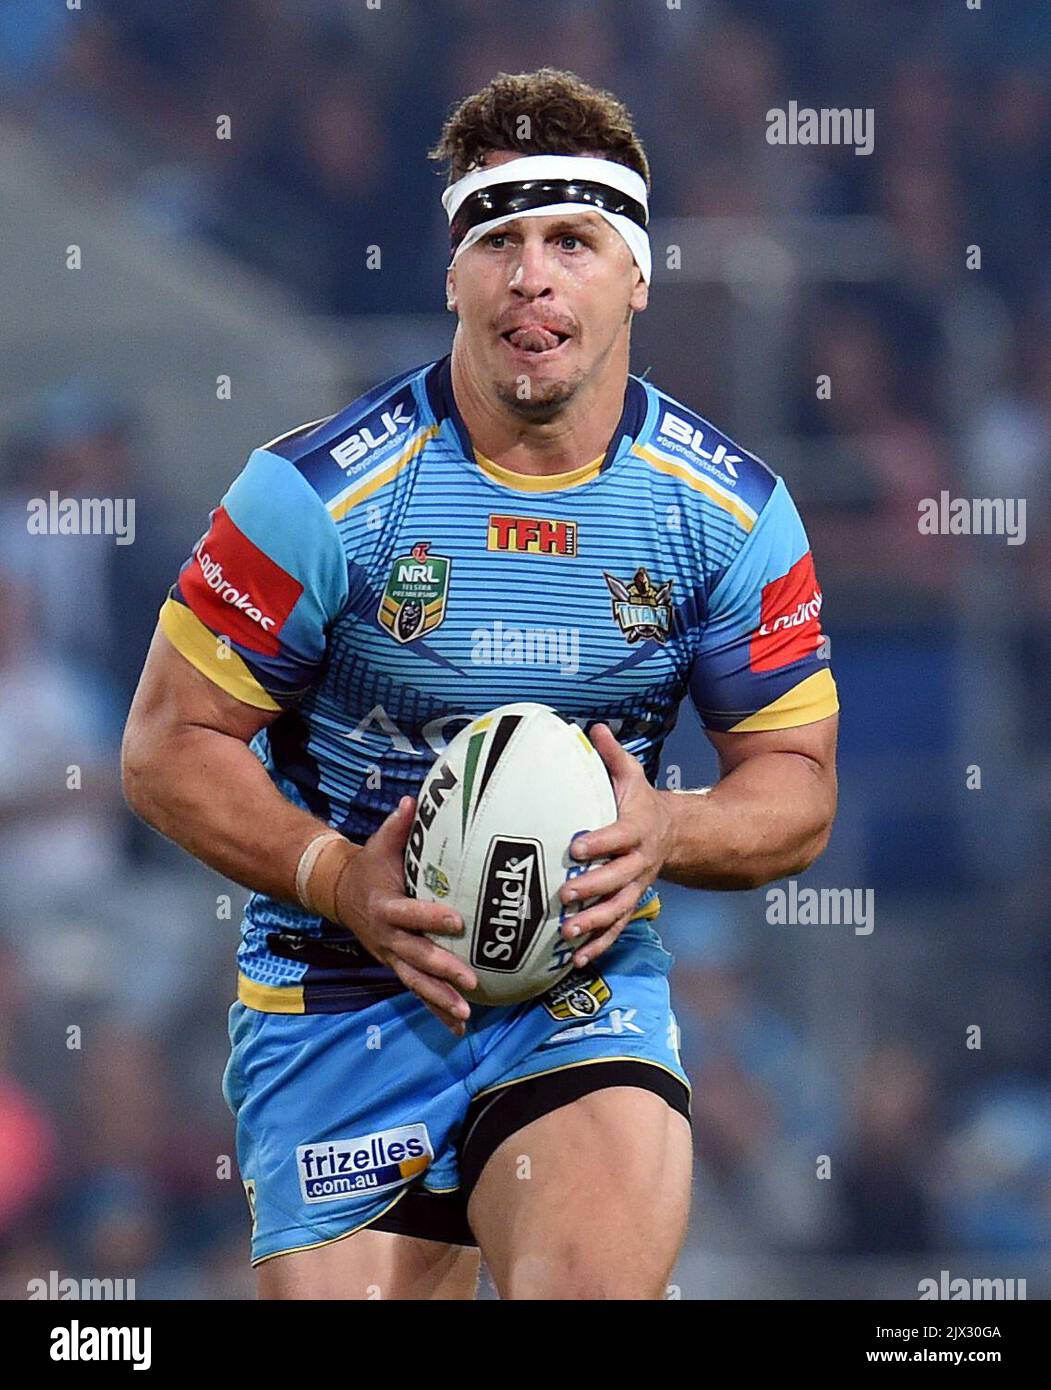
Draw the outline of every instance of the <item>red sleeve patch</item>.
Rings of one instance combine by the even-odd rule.
[[[762,589],[760,622],[750,641],[750,669],[757,672],[779,669],[812,654],[823,640],[819,618],[822,602],[822,594],[816,578],[811,551],[807,551],[786,574],[767,583]]]
[[[287,573],[238,529],[222,506],[213,513],[210,529],[196,547],[193,556],[180,577],[179,588],[189,607],[206,626],[226,636],[239,645],[263,655],[277,655],[281,647],[277,637],[303,591],[303,584]]]

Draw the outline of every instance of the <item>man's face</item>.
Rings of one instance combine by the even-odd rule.
[[[550,418],[611,360],[612,351],[629,331],[630,313],[646,308],[647,288],[623,238],[598,213],[581,207],[579,213],[524,217],[495,229],[466,250],[448,273],[448,303],[459,314],[459,335],[474,367],[504,404],[529,419]],[[509,151],[488,154],[486,168],[519,157]]]

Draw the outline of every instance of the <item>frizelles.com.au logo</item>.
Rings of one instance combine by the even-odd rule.
[[[375,1194],[401,1185],[425,1170],[433,1159],[433,1151],[426,1124],[414,1123],[360,1137],[298,1146],[296,1152],[301,1194],[305,1202],[312,1203],[338,1200],[363,1193]]]
[[[46,498],[31,498],[27,503],[27,530],[30,535],[103,535],[114,536],[116,545],[129,545],[135,541],[135,500],[131,498],[89,498],[71,497],[61,498],[56,490],[51,490]]]

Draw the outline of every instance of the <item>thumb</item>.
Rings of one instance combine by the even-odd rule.
[[[588,735],[593,745],[611,774],[615,776],[629,773],[637,761],[620,743],[607,725],[600,723],[593,726]]]
[[[403,852],[408,839],[416,807],[415,797],[403,796],[374,834],[373,838],[382,848],[399,853]]]

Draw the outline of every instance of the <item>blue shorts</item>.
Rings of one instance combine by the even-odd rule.
[[[252,1215],[252,1262],[338,1240],[365,1225],[472,1245],[465,1204],[486,1160],[509,1133],[589,1091],[626,1083],[655,1090],[688,1117],[690,1089],[678,1055],[678,1028],[670,1003],[667,975],[672,959],[649,924],[637,922],[593,964],[535,1000],[494,1008],[473,1005],[466,1035],[458,1040],[411,992],[400,993],[351,1012],[292,1015],[260,1012],[236,1001],[228,1014],[232,1051],[223,1079],[223,1094],[236,1120],[237,1156]]]

